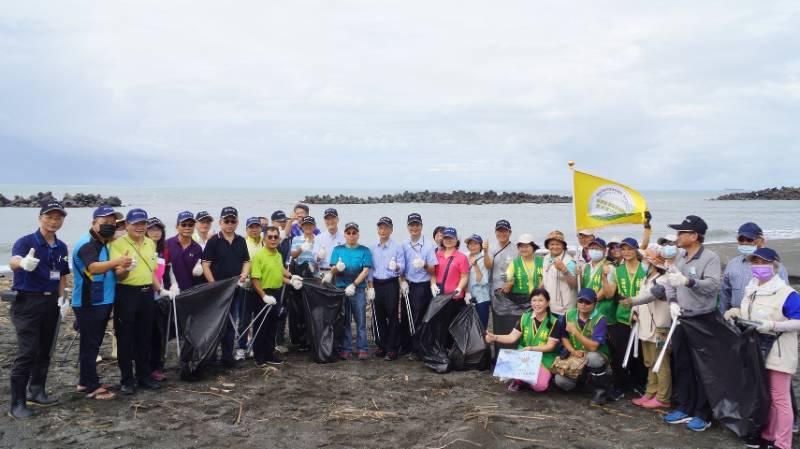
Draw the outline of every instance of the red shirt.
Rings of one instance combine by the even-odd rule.
[[[442,294],[452,293],[458,286],[462,274],[468,274],[470,268],[467,256],[461,252],[457,250],[455,252],[449,257],[445,257],[445,250],[435,252],[438,263],[435,270],[437,282],[441,287],[445,272],[447,268],[447,275],[446,282],[442,289]],[[465,292],[463,290],[458,297],[459,300],[464,297]],[[449,264],[450,257],[454,260]]]

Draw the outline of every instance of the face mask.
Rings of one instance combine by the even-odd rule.
[[[661,254],[663,258],[668,259],[675,257],[677,254],[677,247],[672,245],[666,245],[668,246],[663,246],[661,249]]]
[[[116,227],[115,225],[107,224],[100,224],[99,228],[99,232],[98,232],[100,236],[107,239],[112,237],[114,236],[116,231]]]
[[[745,255],[745,256],[753,254],[756,249],[756,245],[741,245],[741,244],[737,246],[737,249],[739,253]]]
[[[591,260],[595,262],[596,262],[602,259],[605,253],[601,250],[595,249],[588,249],[588,254]]]
[[[752,265],[751,270],[752,276],[761,281],[766,281],[770,279],[774,276],[774,269],[772,265]]]

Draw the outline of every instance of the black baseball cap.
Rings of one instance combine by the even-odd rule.
[[[147,219],[147,223],[146,227],[149,228],[154,226],[158,226],[162,228],[162,232],[165,228],[165,226],[163,223],[159,218],[155,217],[150,217]]]
[[[511,230],[511,226],[509,221],[504,219],[501,219],[496,222],[495,226],[495,230],[502,229]]]
[[[178,214],[176,222],[176,225],[180,225],[182,222],[186,221],[190,221],[195,222],[196,220],[193,215],[190,211],[183,211]]]
[[[302,225],[300,226],[307,224],[311,224],[316,226],[316,222],[313,216],[305,216],[307,217],[303,217],[303,218],[300,224]]]
[[[68,214],[64,208],[62,203],[58,201],[49,201],[41,205],[40,211],[40,215],[43,215],[49,212],[53,211],[57,211],[61,212],[65,216]]]
[[[678,224],[671,224],[667,226],[679,232],[695,232],[700,235],[705,235],[708,228],[707,224],[701,217],[693,215],[689,215],[684,219],[682,223]]]
[[[763,237],[763,232],[761,228],[755,223],[751,222],[743,223],[739,228],[737,237],[742,236],[754,240]]]
[[[393,224],[392,220],[388,217],[382,217],[378,220],[377,225],[379,226],[383,224],[388,226],[391,228],[393,228]]]
[[[200,211],[196,213],[195,219],[196,221],[200,221],[205,219],[212,220],[213,220],[213,218],[210,214],[209,212],[204,210],[205,211]]]
[[[407,224],[412,224],[416,223],[420,224],[424,223],[422,221],[421,215],[417,213],[411,213],[410,215],[409,213],[407,220]]]
[[[325,209],[323,217],[325,218],[332,217],[330,216],[338,218],[338,211],[334,208],[329,208]]]
[[[232,207],[228,206],[230,207],[224,207],[221,212],[220,217],[222,219],[229,217],[239,218],[238,217],[238,212],[236,208]]]
[[[271,214],[271,219],[273,222],[276,221],[287,221],[288,219],[284,211],[281,210],[277,210]]]
[[[347,222],[349,223],[345,224],[344,229],[346,231],[350,229],[354,229],[357,231],[359,231],[359,226],[357,223],[353,222]]]

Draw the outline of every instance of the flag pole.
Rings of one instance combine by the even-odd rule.
[[[568,160],[568,166],[572,173],[572,201],[573,221],[575,229],[575,233],[576,239],[578,234],[577,215],[576,208],[577,208],[575,192],[575,162],[572,160]],[[576,257],[578,255],[576,251]]]

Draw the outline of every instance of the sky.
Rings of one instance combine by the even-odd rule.
[[[645,190],[750,188],[798,184],[796,168],[800,158],[800,3],[796,1],[502,1],[168,1],[0,1],[0,178],[4,184],[85,184],[294,187],[322,188],[566,190],[571,180],[566,161],[574,159],[577,168]]]

